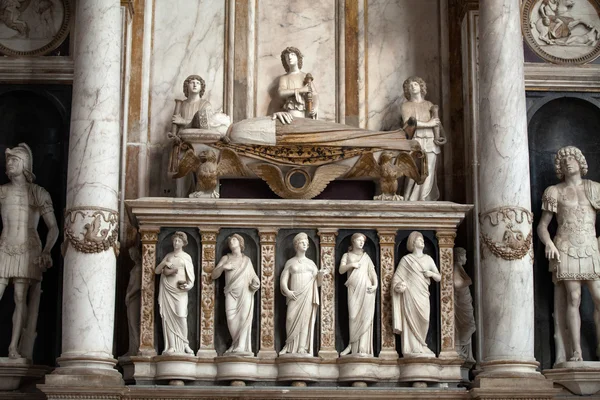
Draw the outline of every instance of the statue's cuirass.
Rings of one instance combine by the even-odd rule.
[[[554,241],[558,249],[570,253],[576,252],[579,257],[586,256],[586,248],[597,249],[595,225],[596,217],[596,212],[586,197],[582,186],[576,189],[572,187],[566,187],[559,190],[557,219],[558,223],[558,229]]]
[[[3,244],[10,246],[21,246],[25,244],[30,240],[30,236],[34,234],[37,239],[37,234],[36,227],[39,220],[39,211],[29,205],[33,203],[29,197],[31,195],[28,185],[23,186],[5,185],[6,193],[5,197],[0,199],[0,206],[3,225],[1,237]]]

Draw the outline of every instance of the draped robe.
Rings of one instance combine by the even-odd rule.
[[[233,340],[231,347],[226,352],[236,351],[247,352],[252,352],[251,343],[251,338],[252,322],[254,310],[254,294],[257,290],[249,288],[252,282],[259,282],[259,279],[255,272],[249,257],[243,255],[241,262],[239,267],[225,273],[226,279],[226,285],[224,289],[226,313],[228,328]]]
[[[373,263],[367,252],[363,252],[358,261],[359,268],[348,270],[348,278],[345,284],[348,289],[348,303],[351,353],[356,354],[366,354],[373,355],[373,325],[375,306],[375,300],[376,292],[370,293],[367,292],[367,287],[372,286],[377,286],[377,279]],[[342,265],[348,262],[356,262],[350,258],[353,257],[347,253],[342,257]],[[371,277],[375,277],[375,282],[371,282]]]
[[[412,254],[407,254],[400,261],[392,280],[393,320],[394,333],[402,335],[402,352],[405,357],[410,355],[433,356],[433,352],[427,347],[426,340],[429,326],[430,312],[429,292],[430,278],[426,278],[423,273],[428,269],[426,264],[434,265],[433,259],[426,254],[419,258]],[[400,282],[405,282],[407,287],[403,293],[397,293],[394,289]]]

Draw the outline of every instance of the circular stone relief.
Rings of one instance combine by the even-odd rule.
[[[555,63],[572,64],[582,64],[592,61],[600,55],[600,0],[524,0],[522,8],[522,19],[521,24],[525,40],[535,53],[545,60]]]
[[[70,0],[0,0],[0,52],[6,55],[23,56],[30,56],[43,55],[49,53],[61,44],[69,32],[71,12]]]

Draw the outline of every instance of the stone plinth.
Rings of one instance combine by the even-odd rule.
[[[0,357],[0,392],[16,390],[28,381],[41,380],[44,375],[50,371],[50,368],[45,366],[33,365],[31,361],[24,358],[12,359],[4,357]]]
[[[584,362],[565,362],[558,364],[552,369],[543,371],[543,373],[547,378],[564,387],[576,395],[592,395],[600,392],[600,362]]]

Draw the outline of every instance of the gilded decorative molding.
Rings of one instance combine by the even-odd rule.
[[[212,279],[211,274],[215,267],[216,241],[218,233],[214,228],[206,231],[200,228],[202,247],[201,262],[202,266],[201,273],[201,312],[200,321],[201,331],[200,350],[214,350],[214,327],[215,323],[214,319],[215,311],[215,285]]]
[[[381,291],[381,319],[382,341],[382,351],[386,350],[395,352],[395,337],[393,331],[391,288],[391,283],[394,272],[395,250],[395,233],[379,232],[380,248],[380,269]]]
[[[274,274],[275,270],[275,248],[277,229],[269,230],[259,231],[261,253],[261,258],[260,262],[261,268],[261,306],[260,347],[260,351],[274,351],[274,304],[275,278]]]
[[[139,355],[156,355],[154,331],[154,314],[155,292],[156,245],[158,238],[159,229],[146,230],[140,229],[142,244],[142,272],[141,291],[140,342]]]
[[[484,213],[480,213],[479,219],[482,228],[480,235],[481,241],[494,256],[508,261],[521,259],[527,254],[532,252],[532,230],[533,214],[527,209],[517,206],[505,206],[492,209]],[[502,237],[497,236],[499,232],[502,232]]]
[[[119,214],[117,211],[106,208],[94,206],[82,206],[71,208],[65,211],[65,221],[64,225],[65,239],[76,250],[83,253],[100,253],[112,248],[116,257],[119,254],[120,244],[118,240]]]
[[[323,276],[321,288],[321,348],[320,352],[335,351],[335,282],[334,278],[335,270],[335,245],[337,232],[323,231],[319,230],[318,234],[320,238],[321,269],[326,271]]]

